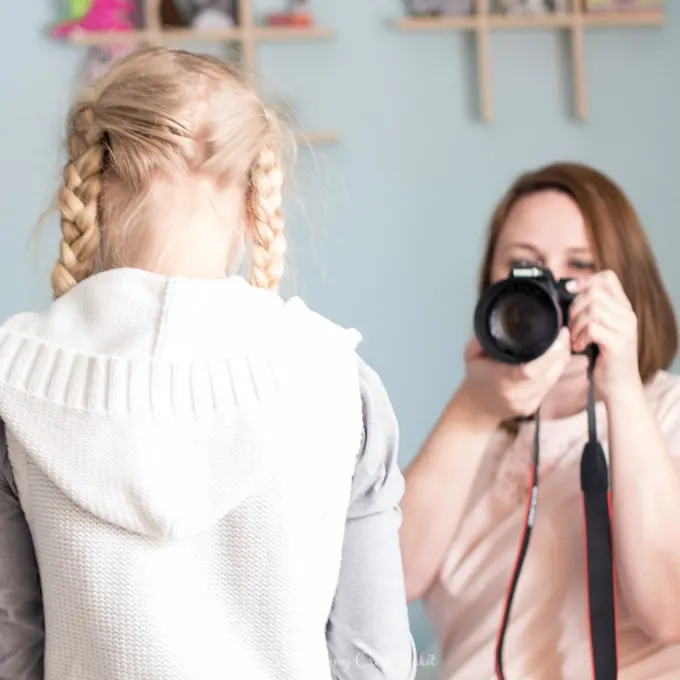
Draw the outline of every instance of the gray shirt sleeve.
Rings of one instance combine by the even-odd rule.
[[[44,625],[39,575],[31,535],[22,510],[20,506],[9,465],[4,428],[0,426],[0,680],[43,680]]]
[[[356,466],[345,533],[339,582],[327,628],[327,639],[334,680],[412,680],[416,674],[417,656],[410,629],[399,540],[401,517],[399,505],[404,492],[404,479],[398,466],[398,426],[390,400],[377,374],[360,360],[360,373],[364,414],[364,440]]]

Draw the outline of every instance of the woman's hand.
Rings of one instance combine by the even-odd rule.
[[[490,359],[483,351],[475,337],[468,344],[465,351],[467,374],[459,391],[462,401],[473,413],[485,415],[500,421],[521,416],[529,416],[535,413],[546,395],[559,379],[571,357],[571,349],[568,328],[563,328],[551,348],[540,357],[533,361],[522,365],[509,365]]]
[[[638,366],[638,333],[637,318],[617,276],[611,271],[602,271],[585,280],[573,284],[572,292],[579,292],[570,309],[570,326],[573,351],[582,352],[590,343],[598,345],[599,353],[595,366],[594,379],[596,387],[604,399],[610,398],[614,393],[642,387]]]

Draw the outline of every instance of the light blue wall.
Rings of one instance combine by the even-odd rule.
[[[337,130],[342,136],[341,144],[301,153],[290,220],[297,288],[319,310],[364,332],[363,355],[379,370],[391,394],[402,428],[402,463],[409,462],[461,375],[461,350],[470,330],[475,277],[485,223],[493,203],[516,173],[528,167],[559,159],[585,160],[612,174],[629,192],[643,217],[674,299],[679,302],[680,122],[680,6],[670,2],[665,29],[591,31],[585,40],[590,116],[586,124],[569,118],[570,82],[566,43],[558,32],[513,32],[493,37],[495,121],[485,126],[475,119],[473,52],[468,38],[455,34],[406,35],[390,29],[390,22],[401,10],[401,0],[315,0],[318,22],[338,29],[335,41],[262,47],[260,54],[266,89],[288,93],[308,128]],[[57,240],[53,221],[45,222],[37,258],[29,235],[59,178],[58,152],[63,114],[83,56],[78,49],[53,44],[42,36],[43,27],[56,17],[53,0],[5,1],[0,4],[3,39],[0,44],[2,165],[0,171],[0,201],[3,207],[0,256],[0,317],[47,301],[47,273]],[[414,608],[414,631],[423,645],[428,633]]]

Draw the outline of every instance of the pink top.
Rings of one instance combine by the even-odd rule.
[[[515,596],[504,651],[505,680],[587,680],[592,677],[585,582],[584,527],[578,465],[586,438],[586,415],[584,411],[566,419],[541,422],[539,493],[535,526]],[[440,675],[447,680],[495,680],[494,661],[496,641],[508,584],[515,563],[525,519],[534,424],[524,423],[515,439],[499,431],[487,452],[462,525],[445,558],[438,579],[424,599],[425,609],[439,642],[442,658]],[[678,680],[680,676],[680,645],[665,646],[653,641],[634,626],[619,593],[619,680]],[[680,456],[680,377],[661,371],[646,388],[648,398],[667,438],[672,456]],[[607,421],[602,403],[597,405],[598,432],[606,452]]]

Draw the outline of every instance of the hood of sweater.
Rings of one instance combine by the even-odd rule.
[[[11,458],[17,478],[37,469],[79,508],[125,530],[145,536],[176,538],[202,530],[228,513],[289,464],[305,441],[305,424],[323,423],[325,414],[338,404],[338,413],[361,410],[356,352],[359,334],[339,327],[307,308],[298,297],[286,302],[277,295],[252,287],[240,277],[206,280],[162,276],[134,269],[116,269],[91,276],[41,312],[22,313],[9,319],[0,329],[0,417],[5,422]]]

